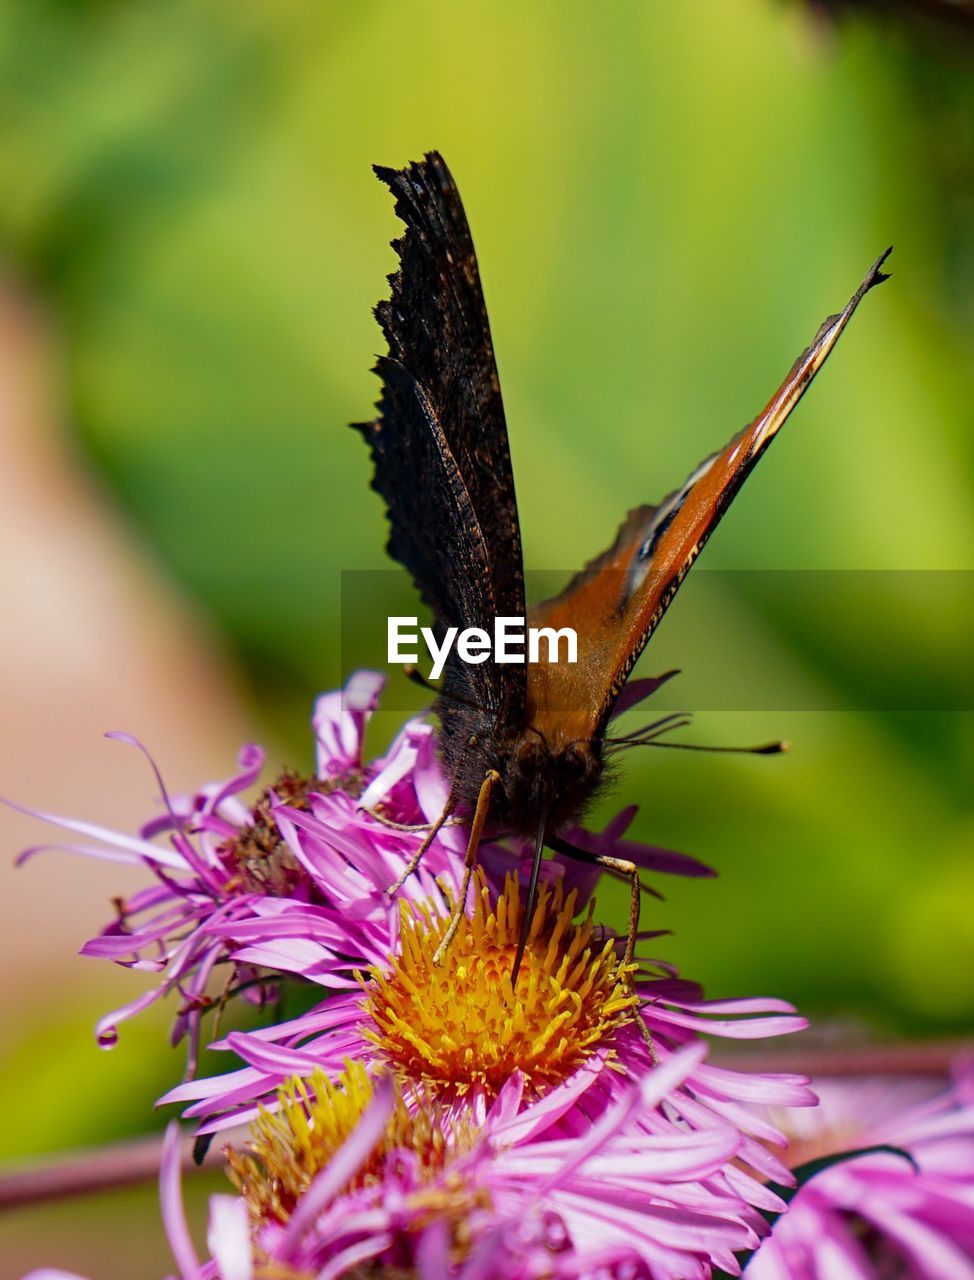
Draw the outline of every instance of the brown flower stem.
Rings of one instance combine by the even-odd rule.
[[[725,1066],[744,1071],[770,1071],[796,1073],[812,1077],[901,1076],[948,1077],[954,1064],[966,1059],[974,1063],[974,1038],[933,1041],[791,1046],[757,1052],[727,1051],[713,1054],[714,1060]]]
[[[89,1195],[124,1187],[154,1182],[158,1179],[162,1148],[162,1137],[151,1136],[101,1148],[69,1153],[39,1162],[0,1168],[0,1212],[67,1198]],[[199,1168],[192,1159],[193,1138],[187,1135],[182,1142],[182,1164],[185,1173],[222,1167],[224,1141],[213,1145]],[[239,1130],[220,1135],[222,1139],[239,1136]]]

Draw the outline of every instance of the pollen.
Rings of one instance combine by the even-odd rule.
[[[350,1137],[374,1095],[373,1084],[362,1062],[350,1061],[335,1083],[320,1069],[307,1078],[292,1080],[278,1092],[278,1108],[273,1112],[262,1108],[251,1129],[248,1145],[243,1149],[226,1148],[228,1177],[246,1200],[252,1221],[286,1223],[307,1187]],[[471,1206],[448,1175],[450,1163],[472,1147],[476,1137],[472,1128],[459,1120],[448,1126],[442,1112],[433,1104],[408,1110],[399,1092],[383,1136],[337,1195],[382,1183],[390,1156],[410,1153],[418,1185],[413,1194],[421,1197],[432,1213],[445,1211],[454,1191],[466,1210]]]
[[[372,971],[367,1006],[374,1028],[368,1035],[391,1070],[439,1095],[461,1096],[475,1089],[492,1098],[515,1070],[521,1072],[528,1096],[537,1097],[570,1076],[598,1049],[614,1060],[612,1042],[615,1032],[632,1018],[637,999],[630,988],[631,967],[620,964],[611,935],[602,942],[593,919],[594,901],[582,921],[575,922],[577,891],[564,895],[561,883],[541,886],[516,987],[512,991],[511,976],[523,914],[517,877],[511,874],[496,902],[481,878],[472,914],[464,917],[440,965],[432,959],[448,927],[450,917],[428,907],[403,907],[399,953],[392,957],[388,973]]]

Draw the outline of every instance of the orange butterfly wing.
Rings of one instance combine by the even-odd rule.
[[[657,506],[643,506],[630,512],[611,547],[577,575],[563,592],[529,612],[529,626],[574,629],[577,635],[577,664],[558,663],[535,663],[528,668],[528,722],[543,728],[551,745],[601,734],[625,681],[703,546],[737,493],[822,366],[863,297],[874,286],[888,278],[880,269],[889,249],[874,264],[842,313],[828,318],[758,417],[719,452],[699,466],[682,487]]]

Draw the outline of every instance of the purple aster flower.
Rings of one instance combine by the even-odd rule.
[[[170,992],[178,992],[182,1003],[173,1031],[174,1044],[189,1036],[191,1069],[196,1060],[203,1012],[239,993],[256,1002],[266,999],[277,971],[300,974],[337,989],[353,985],[352,970],[369,963],[377,947],[385,951],[396,929],[397,911],[385,892],[423,836],[408,827],[426,822],[422,796],[439,788],[439,776],[429,727],[417,721],[406,725],[384,758],[366,766],[362,758],[363,734],[382,685],[382,677],[359,672],[343,692],[321,696],[312,717],[317,740],[316,773],[308,779],[287,770],[249,806],[240,797],[256,785],[264,763],[263,750],[251,744],[241,751],[238,772],[224,782],[208,784],[191,796],[169,797],[153,763],[166,809],[134,835],[35,810],[29,812],[83,837],[85,842],[29,848],[21,856],[22,862],[47,847],[148,866],[156,882],[117,906],[117,916],[81,953],[161,976],[156,987],[99,1021],[97,1035],[104,1047],[114,1045],[119,1025]],[[437,876],[450,886],[456,858],[445,833],[401,892],[407,898],[435,894]],[[207,992],[220,968],[230,970],[217,1000]],[[140,747],[127,734],[108,735]]]
[[[448,787],[436,759],[434,730],[420,719],[407,723],[383,759],[363,763],[363,736],[383,684],[382,676],[360,671],[343,690],[320,697],[312,719],[317,741],[316,770],[311,778],[286,770],[250,804],[241,797],[256,786],[264,764],[263,750],[253,744],[242,749],[237,774],[187,796],[170,797],[150,756],[165,808],[135,835],[36,810],[24,810],[84,838],[82,842],[28,848],[21,862],[52,846],[85,855],[147,865],[156,882],[118,905],[116,918],[84,946],[81,953],[161,976],[153,988],[98,1022],[97,1037],[105,1047],[115,1044],[119,1025],[173,991],[182,1001],[173,1030],[173,1043],[189,1038],[188,1077],[194,1073],[205,1012],[237,996],[262,1004],[274,993],[274,980],[284,974],[340,991],[357,988],[354,971],[382,963],[396,944],[399,911],[387,894],[446,802]],[[567,834],[590,851],[628,859],[645,868],[686,875],[708,875],[709,870],[688,856],[624,839],[636,810],[629,807],[598,834],[576,828]],[[455,889],[468,833],[460,821],[443,827],[397,896],[417,904]],[[489,877],[499,885],[508,867],[531,856],[525,844],[494,840],[482,846]],[[551,863],[545,874],[567,876],[587,898],[598,874]],[[322,1013],[326,1025],[342,1017],[341,1005]],[[635,686],[633,697],[645,696],[657,682]],[[111,736],[149,752],[127,734]],[[221,976],[219,995],[210,993]]]
[[[728,1189],[722,1174],[740,1151],[741,1136],[732,1124],[696,1132],[662,1113],[661,1105],[702,1062],[705,1049],[690,1045],[621,1090],[611,1107],[574,1137],[567,1135],[563,1118],[574,1102],[574,1084],[524,1107],[524,1081],[512,1076],[479,1123],[469,1112],[443,1108],[430,1099],[411,1107],[389,1073],[372,1080],[362,1063],[349,1063],[333,1085],[322,1072],[284,1086],[276,1113],[261,1112],[247,1148],[227,1150],[228,1168],[241,1196],[216,1195],[210,1201],[207,1261],[200,1261],[188,1229],[181,1199],[179,1135],[175,1123],[167,1130],[160,1179],[163,1221],[180,1280],[336,1280],[340,1277],[414,1276],[421,1280],[587,1280],[621,1274],[655,1280],[707,1280],[714,1265],[737,1273],[734,1253],[757,1244],[753,1209]],[[81,1280],[63,1271],[41,1269],[23,1280]],[[639,1119],[648,1113],[657,1117],[650,1130]]]
[[[574,1102],[573,1089],[562,1086],[524,1108],[524,1079],[517,1073],[509,1079],[480,1123],[474,1124],[469,1112],[450,1112],[429,1101],[411,1108],[389,1074],[373,1082],[362,1064],[351,1063],[334,1085],[322,1073],[284,1088],[280,1110],[259,1116],[249,1149],[228,1152],[231,1175],[249,1204],[258,1267],[289,1269],[325,1280],[347,1275],[398,1275],[516,1280],[621,1275],[706,1280],[713,1264],[738,1272],[734,1252],[757,1244],[751,1207],[728,1190],[721,1174],[740,1151],[741,1135],[732,1124],[696,1132],[663,1115],[658,1108],[703,1061],[703,1045],[683,1049],[637,1083],[629,1082],[597,1120],[568,1137],[562,1119]],[[651,1130],[639,1121],[646,1113],[657,1117]]]
[[[811,1111],[774,1117],[792,1141],[787,1160],[794,1167],[816,1158],[877,1145],[889,1145],[908,1152],[916,1165],[895,1154],[875,1153],[838,1163],[817,1174],[802,1187],[746,1269],[749,1280],[939,1280],[974,1280],[974,1097],[970,1084],[944,1091],[928,1082],[909,1078],[817,1081],[820,1105]]]
[[[815,1100],[803,1077],[740,1073],[680,1055],[707,1033],[744,1039],[783,1034],[806,1026],[789,1005],[776,1000],[702,1001],[698,989],[664,969],[643,968],[633,976],[620,959],[620,940],[596,926],[591,915],[576,921],[576,889],[565,896],[560,880],[546,884],[540,893],[514,1002],[508,978],[520,928],[520,884],[513,874],[498,899],[484,880],[441,965],[432,960],[447,924],[448,912],[429,907],[404,909],[396,949],[375,963],[358,992],[338,993],[298,1019],[251,1033],[234,1033],[213,1047],[234,1050],[246,1065],[237,1071],[177,1086],[162,1101],[189,1103],[186,1114],[199,1120],[204,1133],[254,1118],[260,1107],[273,1108],[279,1088],[290,1076],[338,1078],[347,1059],[366,1060],[373,1073],[390,1072],[400,1081],[407,1104],[420,1107],[432,1100],[482,1123],[514,1077],[523,1103],[546,1108],[552,1136],[567,1142],[583,1141],[594,1125],[629,1098],[632,1082],[677,1059],[690,1065],[662,1103],[648,1106],[628,1122],[649,1139],[670,1123],[706,1142],[708,1135],[735,1134],[735,1161],[711,1175],[710,1190],[759,1210],[780,1210],[783,1204],[766,1183],[788,1183],[790,1174],[770,1148],[786,1140],[753,1103],[784,1107],[812,1105]],[[749,1220],[752,1230],[761,1223],[756,1212]]]

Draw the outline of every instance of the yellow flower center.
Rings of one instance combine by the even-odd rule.
[[[295,1078],[278,1092],[278,1109],[272,1112],[262,1109],[251,1127],[249,1145],[241,1151],[228,1146],[226,1153],[229,1177],[247,1201],[253,1220],[286,1222],[303,1192],[349,1138],[375,1094],[373,1084],[361,1062],[351,1061],[334,1084],[320,1069],[305,1079]],[[410,1113],[399,1094],[383,1135],[349,1182],[339,1193],[382,1182],[388,1154],[408,1150],[417,1157],[421,1183],[431,1181],[443,1172],[451,1158],[472,1146],[472,1131],[460,1121],[447,1128],[436,1105],[422,1106]]]
[[[600,943],[592,916],[594,902],[583,920],[575,923],[576,890],[564,897],[561,882],[541,887],[515,992],[510,982],[522,915],[518,877],[511,875],[495,904],[481,879],[472,915],[464,916],[441,964],[435,965],[432,958],[447,928],[448,917],[427,907],[403,912],[399,953],[391,957],[387,975],[373,969],[366,1008],[375,1026],[369,1037],[393,1070],[439,1094],[463,1095],[474,1087],[493,1097],[515,1070],[522,1072],[528,1094],[535,1097],[566,1079],[596,1050],[603,1047],[612,1059],[611,1039],[618,1028],[631,1019],[636,999],[627,983],[630,971],[617,958],[611,936]]]
[[[277,1111],[261,1110],[251,1128],[249,1144],[244,1149],[225,1148],[229,1179],[245,1199],[252,1223],[287,1222],[308,1186],[351,1136],[374,1095],[374,1087],[362,1062],[350,1061],[334,1084],[320,1069],[306,1079],[295,1078],[279,1091]],[[346,1185],[335,1196],[372,1186],[381,1197],[384,1178],[404,1150],[416,1157],[416,1179],[406,1199],[411,1229],[419,1231],[435,1219],[446,1222],[452,1256],[461,1260],[469,1250],[469,1221],[473,1210],[490,1208],[488,1193],[450,1165],[475,1147],[478,1131],[464,1118],[449,1120],[435,1102],[427,1098],[410,1112],[397,1088],[396,1102],[381,1138]],[[311,1280],[264,1256],[258,1247],[254,1257],[256,1280]],[[409,1280],[416,1274],[410,1267],[392,1268],[371,1263],[349,1273],[350,1278],[380,1276],[385,1280]]]

